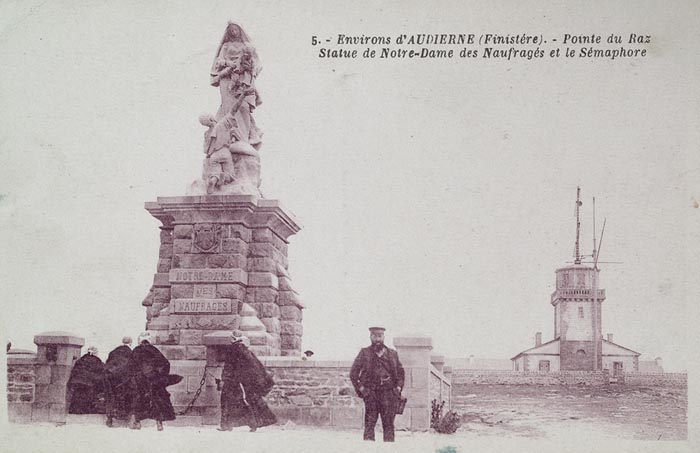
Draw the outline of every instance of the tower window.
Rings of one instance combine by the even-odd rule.
[[[578,310],[579,318],[584,318],[584,311],[583,307],[578,307]]]
[[[576,355],[579,356],[585,356],[586,354],[585,350],[581,349],[580,349],[576,351]]]

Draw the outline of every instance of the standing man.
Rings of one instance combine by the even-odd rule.
[[[399,360],[398,353],[384,345],[384,337],[385,327],[369,327],[370,333],[371,346],[362,349],[354,361],[350,373],[350,378],[356,392],[364,401],[365,406],[364,433],[364,440],[375,440],[374,430],[378,417],[381,416],[383,431],[383,438],[385,442],[394,442],[394,420],[396,413],[396,409],[404,383],[404,370]]]

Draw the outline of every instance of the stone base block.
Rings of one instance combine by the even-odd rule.
[[[301,349],[301,337],[294,335],[281,335],[281,350],[292,350],[297,351],[297,355]]]
[[[35,384],[46,385],[51,383],[51,376],[52,374],[50,365],[38,365],[35,369]]]
[[[355,407],[333,407],[331,410],[331,425],[335,427],[359,429],[363,427],[364,420],[363,422],[364,415],[363,408],[359,406]]]
[[[205,360],[206,358],[206,346],[192,345],[188,345],[186,348],[186,359]]]
[[[220,424],[220,420],[221,416],[220,407],[208,407],[204,408],[202,419],[202,423],[205,425],[216,425]]]
[[[411,427],[410,427],[412,431],[426,431],[430,429],[430,410],[421,409],[413,408],[411,411]]]
[[[403,414],[397,414],[395,420],[395,429],[399,430],[400,429],[410,429],[411,423],[411,411],[413,410],[407,407],[404,410]]]
[[[185,329],[181,329],[180,334],[180,344],[185,345],[201,345],[203,341],[203,331],[201,330]]]
[[[49,409],[49,421],[59,423],[65,423],[67,414],[67,404],[50,404]]]
[[[302,407],[301,410],[301,423],[305,425],[310,425],[320,427],[327,426],[331,426],[331,409],[327,407]]]
[[[171,394],[175,392],[186,392],[187,390],[187,378],[189,377],[183,377],[183,380],[178,383],[174,385],[169,386],[167,389]]]
[[[178,374],[182,376],[186,376],[197,375],[201,376],[204,370],[206,364],[206,360],[172,360],[170,363],[171,366],[170,371],[173,374]]]
[[[270,406],[271,409],[277,418],[277,422],[282,425],[291,420],[295,423],[300,423],[301,417],[301,408],[294,406]]]
[[[192,400],[194,396],[194,393],[189,393],[185,391],[177,391],[169,390],[171,394],[170,399],[171,397],[171,403],[175,406],[187,406]]]
[[[411,380],[411,387],[416,388],[427,388],[429,384],[430,372],[427,367],[423,368],[410,368]]]
[[[263,345],[251,345],[250,350],[257,356],[271,356],[276,355],[275,352],[276,352],[271,346]]]
[[[41,385],[37,385],[35,389],[35,401],[43,403],[56,403],[65,404],[67,400],[67,388],[65,383],[56,383],[58,384]]]
[[[263,331],[251,331],[247,332],[243,331],[248,337],[252,346],[271,345],[272,341],[271,335]]]
[[[261,321],[265,326],[268,333],[273,334],[279,334],[281,330],[281,325],[279,319],[274,317],[270,317],[268,318],[262,318]]]
[[[412,408],[429,408],[430,406],[428,390],[427,388],[417,389],[408,388],[403,390],[402,394],[408,399],[407,403],[407,407]]]
[[[32,420],[32,403],[8,403],[8,421],[15,423],[30,423]]]
[[[159,345],[158,348],[163,355],[169,360],[181,360],[186,358],[186,350],[185,346],[173,345]]]
[[[31,420],[33,422],[49,422],[49,413],[50,405],[47,403],[35,403],[32,405]]]
[[[222,330],[226,330],[230,331],[239,328],[240,324],[240,316],[236,315],[169,315],[169,325],[170,329],[177,329]]]

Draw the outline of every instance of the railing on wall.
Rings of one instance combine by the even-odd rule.
[[[451,409],[451,381],[448,377],[435,367],[431,365],[430,372],[430,398],[432,403],[433,399],[439,403],[444,401],[444,410],[446,411]]]
[[[589,298],[593,296],[593,290],[591,289],[579,288],[581,289],[558,289],[553,293],[551,297],[551,301],[562,298]],[[605,289],[599,289],[597,293],[597,298],[601,300],[605,298]]]

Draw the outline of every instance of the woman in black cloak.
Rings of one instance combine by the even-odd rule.
[[[76,361],[71,371],[70,377],[67,384],[70,399],[69,410],[69,414],[89,414],[104,413],[104,407],[100,400],[103,392],[103,378],[104,364],[97,355],[97,349],[91,346],[86,354]]]
[[[221,395],[221,422],[220,431],[231,431],[233,427],[246,425],[250,427],[250,431],[255,431],[260,427],[268,426],[276,423],[276,418],[263,399],[275,383],[262,364],[252,352],[247,348],[248,338],[244,336],[241,331],[233,331],[232,336],[232,345],[224,347],[222,351],[224,366],[222,373],[223,388]]]
[[[128,366],[132,351],[130,346],[132,341],[130,337],[127,336],[122,339],[122,344],[110,352],[104,367],[105,371],[105,377],[104,381],[105,389],[105,406],[107,418],[106,423],[108,427],[113,427],[113,418],[123,419],[127,419],[131,413],[132,407],[132,389]]]
[[[149,332],[144,332],[139,337],[139,344],[132,352],[128,366],[128,371],[132,378],[132,384],[134,400],[133,407],[133,413],[130,428],[135,429],[140,429],[140,421],[148,418],[156,420],[158,431],[163,430],[163,421],[175,420],[176,416],[170,400],[170,394],[165,388],[174,382],[169,377],[170,363],[157,348],[150,344],[151,336]]]

